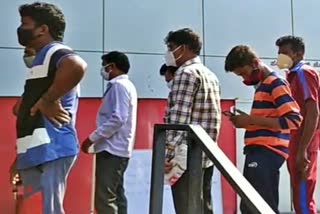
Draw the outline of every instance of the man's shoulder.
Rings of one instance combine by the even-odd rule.
[[[262,92],[273,93],[273,91],[277,90],[282,87],[287,88],[289,88],[289,85],[286,79],[278,74],[271,74],[261,83],[260,87],[257,88],[256,92]]]
[[[112,81],[112,85],[116,88],[114,89],[121,91],[125,91],[129,93],[136,93],[136,88],[133,82],[128,78],[121,78],[123,79],[118,79],[113,82]]]
[[[203,75],[208,72],[212,73],[208,67],[207,67],[202,63],[196,63],[192,64],[179,68],[177,72],[175,73],[178,75],[184,75],[182,74],[196,76]]]
[[[300,69],[300,73],[301,72],[305,75],[309,77],[310,78],[306,78],[306,81],[311,78],[311,79],[315,79],[319,80],[319,71],[315,68],[309,65],[306,65],[306,64]]]
[[[275,73],[273,73],[267,77],[263,83],[271,86],[286,85],[288,84],[286,78],[282,76],[277,73],[273,72]]]

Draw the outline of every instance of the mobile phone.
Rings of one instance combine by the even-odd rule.
[[[226,116],[230,117],[236,115],[230,111],[223,111],[222,113]]]
[[[229,110],[223,111],[222,114],[224,114],[224,115],[229,117],[234,116],[236,115],[236,111],[235,106],[231,106]]]

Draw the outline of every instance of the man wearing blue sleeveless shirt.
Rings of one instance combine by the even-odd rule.
[[[75,126],[76,114],[78,105],[79,91],[79,82],[83,77],[87,66],[85,62],[68,47],[62,44],[65,28],[65,19],[61,10],[56,6],[52,4],[36,2],[31,4],[25,4],[19,7],[19,11],[21,18],[21,24],[17,30],[19,43],[23,46],[32,48],[36,50],[36,55],[28,73],[17,117],[17,158],[16,163],[24,184],[26,196],[38,191],[42,191],[43,201],[43,214],[64,214],[63,203],[66,187],[66,180],[79,151],[78,141]]]

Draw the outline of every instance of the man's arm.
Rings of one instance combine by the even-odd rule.
[[[240,115],[234,115],[229,118],[237,128],[248,128],[251,126],[255,126],[268,128],[277,130],[284,129],[294,130],[300,127],[302,121],[302,117],[300,113],[300,110],[298,105],[293,98],[289,87],[287,83],[283,80],[277,80],[272,84],[274,84],[273,89],[271,93],[274,101],[273,102],[280,116],[281,117],[265,117],[253,115],[249,115],[244,112],[237,110]]]
[[[305,150],[308,148],[317,129],[318,123],[319,113],[319,109],[317,101],[310,99],[309,99],[305,101],[305,107],[306,111],[303,124],[302,131],[301,140],[299,148]]]
[[[281,116],[280,118],[266,117],[257,116],[251,115],[250,122],[251,125],[255,125],[270,128],[279,130],[280,129],[288,129],[293,130],[299,128],[302,122],[302,118],[298,104],[295,101],[291,94],[291,91],[287,83],[283,80],[277,80],[273,83],[274,87],[271,94],[274,100],[274,104],[278,111]]]
[[[309,170],[308,167],[310,162],[308,157],[307,150],[317,129],[318,124],[319,120],[319,98],[318,100],[319,92],[319,77],[314,73],[303,70],[301,70],[298,76],[301,86],[303,90],[303,94],[305,102],[304,104],[305,110],[305,117],[303,123],[300,141],[298,151],[296,155],[296,166],[297,170],[301,172],[302,178],[307,178]]]
[[[168,119],[169,124],[189,124],[191,120],[192,109],[194,104],[194,97],[199,87],[199,80],[189,71],[184,71],[180,74],[174,77],[174,79],[171,93],[169,102],[173,105],[169,110]],[[185,137],[185,132],[179,131],[168,131],[166,140],[167,149],[166,154],[168,159],[171,159],[174,153],[176,145],[181,143],[181,142]]]
[[[170,109],[170,115],[169,117],[170,123],[175,124],[186,124],[190,123],[193,105],[194,103],[194,97],[199,87],[199,81],[194,74],[193,74],[189,71],[185,71],[179,75],[177,79],[174,79],[171,95],[172,99],[172,103],[173,105]]]
[[[67,56],[61,60],[58,66],[53,83],[32,108],[31,107],[30,114],[33,116],[39,111],[46,117],[54,123],[60,127],[61,126],[66,123],[69,123],[71,119],[68,112],[61,106],[60,99],[62,97],[71,90],[80,82],[84,75],[87,67],[85,61],[78,56],[74,55],[69,55],[71,56]]]
[[[310,144],[315,133],[317,129],[319,118],[319,102],[318,98],[319,94],[319,80],[316,75],[302,70],[301,72],[302,72],[299,76],[299,80],[300,80],[303,91],[305,103],[304,102],[305,108],[305,116],[302,128],[302,132],[300,146],[301,149],[306,150]]]
[[[83,59],[76,55],[72,55],[66,57],[62,59],[57,70],[53,83],[50,87],[47,92],[43,94],[42,99],[43,99],[49,102],[54,102],[56,101],[63,96],[72,89],[80,82],[84,75],[87,67],[87,65]]]
[[[102,125],[98,127],[97,128],[90,136],[89,139],[94,143],[101,139],[105,138],[109,138],[117,132],[118,132],[121,127],[125,124],[128,119],[129,115],[130,101],[130,96],[126,90],[123,85],[117,84],[113,84],[110,89],[108,93],[108,98],[110,98],[106,104],[101,107],[104,108],[112,109],[112,114],[110,118],[109,117],[107,121],[104,121]]]
[[[84,153],[89,153],[89,148],[92,144],[96,143],[100,140],[109,138],[113,135],[125,124],[128,119],[129,115],[130,101],[130,96],[122,85],[118,84],[113,84],[110,89],[108,93],[108,102],[103,104],[101,108],[112,109],[112,116],[102,123],[96,130],[91,133],[91,135],[82,142],[81,149]]]
[[[12,113],[16,116],[17,116],[19,111],[22,100],[22,97],[18,97],[20,98],[17,98],[17,100],[12,109]]]

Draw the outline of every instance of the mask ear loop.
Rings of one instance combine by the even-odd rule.
[[[113,72],[111,71],[113,70],[107,71],[106,72],[106,68],[114,63],[110,63],[108,64],[107,64],[103,66],[102,66],[101,70],[102,70],[107,73]]]
[[[185,51],[185,48],[182,53],[181,52],[180,56],[175,59],[176,61],[180,59],[183,55]],[[172,53],[173,53],[177,50],[183,46],[185,45],[181,45],[175,49]]]

